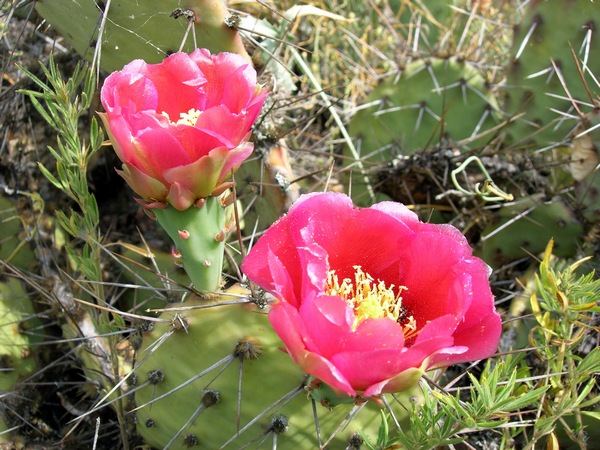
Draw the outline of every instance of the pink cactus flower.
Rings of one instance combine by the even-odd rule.
[[[291,208],[288,214],[275,223],[256,243],[241,266],[248,278],[277,297],[269,313],[269,319],[291,357],[304,371],[330,386],[339,394],[375,398],[383,393],[401,391],[415,384],[426,370],[487,358],[496,352],[501,332],[501,319],[496,310],[488,279],[489,267],[474,255],[465,238],[452,226],[423,223],[404,204],[383,202],[368,208],[358,209],[346,195],[334,193],[303,195]]]
[[[142,197],[147,206],[159,207],[169,203],[179,210],[185,210],[198,199],[208,197],[252,153],[253,145],[248,142],[250,131],[262,108],[267,92],[257,85],[256,72],[244,57],[231,53],[212,54],[206,49],[198,49],[190,54],[180,52],[172,54],[159,64],[148,64],[141,60],[135,60],[107,78],[101,90],[101,101],[107,113],[100,114],[116,152],[123,163],[123,169],[120,173],[135,192]]]

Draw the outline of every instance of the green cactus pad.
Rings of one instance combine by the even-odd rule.
[[[140,58],[149,63],[159,63],[170,53],[178,51],[186,34],[183,50],[189,52],[194,49],[193,35],[195,34],[197,48],[209,48],[214,53],[224,51],[234,52],[247,56],[239,34],[224,23],[228,13],[223,1],[215,0],[194,0],[183,3],[179,0],[145,1],[128,1],[111,1],[107,14],[102,42],[101,67],[107,71],[119,70],[130,61]],[[62,35],[79,53],[89,59],[93,56],[99,29],[107,3],[93,0],[40,0],[35,3],[37,12],[60,31]],[[193,13],[189,16],[194,28],[188,31],[187,8]]]
[[[600,223],[600,170],[596,170],[575,186],[575,197],[580,213],[584,220],[590,224],[596,224]]]
[[[577,130],[571,146],[570,163],[570,169],[573,177],[577,182],[575,186],[575,197],[581,217],[590,224],[600,223],[600,170],[598,169],[600,160],[600,110],[596,110],[587,114]]]
[[[175,259],[171,253],[150,248],[151,258],[147,250],[135,246],[121,243],[125,248],[119,253],[119,262],[122,266],[123,277],[133,288],[127,290],[123,296],[123,303],[124,309],[134,311],[138,314],[145,314],[148,309],[162,308],[169,302],[176,300],[177,296],[170,291],[165,292],[165,299],[157,295],[157,290],[162,292],[166,288],[177,289],[178,285],[189,286],[190,280],[183,268],[178,266]]]
[[[354,116],[349,126],[350,133],[358,142],[362,156],[374,162],[386,162],[399,155],[409,155],[420,149],[436,146],[441,141],[448,139],[455,141],[466,139],[479,134],[497,124],[495,117],[497,106],[494,98],[489,91],[484,79],[475,67],[469,63],[452,59],[433,59],[421,60],[410,63],[400,75],[387,79],[371,93],[365,103],[371,106],[360,111]],[[475,147],[486,142],[486,137],[469,142],[470,147]]]
[[[22,269],[31,270],[37,262],[36,258],[24,235],[23,222],[27,220],[20,217],[20,213],[13,202],[7,198],[0,196],[0,223],[2,224],[0,228],[0,260],[6,263],[9,263]]]
[[[600,74],[600,60],[597,56],[600,43],[597,31],[600,24],[600,9],[597,2],[586,0],[562,0],[542,1],[528,1],[526,14],[516,30],[511,63],[508,69],[507,80],[503,89],[506,99],[504,107],[509,115],[525,114],[519,120],[511,125],[509,131],[516,144],[544,147],[566,139],[577,125],[577,113],[568,97],[570,96],[576,101],[589,103],[591,100],[586,88],[594,89],[596,85],[591,74]],[[553,67],[553,62],[562,74],[563,83]],[[575,116],[575,118],[567,118],[560,112]],[[586,107],[579,102],[579,108],[585,111]],[[573,57],[574,53],[577,57],[580,68]],[[580,69],[585,63],[587,70]]]
[[[32,345],[41,342],[42,338],[41,332],[36,330],[42,328],[40,320],[35,317],[35,312],[30,298],[16,278],[9,278],[4,282],[0,283],[0,362],[1,366],[0,375],[0,392],[10,391],[20,379],[36,371],[37,365]]]
[[[280,143],[267,142],[263,141],[255,144],[255,156],[244,162],[235,174],[237,196],[244,205],[244,213],[243,218],[247,232],[251,233],[255,226],[257,231],[263,231],[276,221],[291,205],[299,196],[299,185],[293,182],[293,175],[290,160],[285,146]]]
[[[201,301],[192,299],[184,304],[185,311],[177,311],[176,307],[160,316],[166,321],[155,325],[153,330],[145,335],[143,345],[138,355],[136,403],[137,429],[147,443],[158,448],[184,449],[196,444],[200,448],[266,448],[272,448],[274,438],[278,449],[318,448],[313,407],[304,386],[307,378],[281,349],[281,343],[269,324],[265,311],[260,310],[252,304],[220,305],[202,309],[187,309],[207,305]],[[375,440],[380,422],[380,408],[370,401],[332,440],[330,448],[346,448],[355,432],[362,431]],[[352,409],[354,405],[341,405],[331,410],[315,403],[322,443],[332,435]],[[153,403],[151,401],[190,381],[194,381]],[[238,413],[238,387],[241,366],[242,390]],[[218,301],[230,301],[236,299],[225,294]],[[216,364],[211,371],[206,370]]]
[[[554,246],[556,255],[562,257],[569,257],[574,256],[584,231],[582,224],[576,219],[570,208],[557,198],[549,202],[544,202],[542,194],[521,200],[517,203],[502,207],[497,215],[498,220],[487,226],[482,233],[483,239],[480,256],[489,264],[494,267],[500,267],[504,264],[525,257],[542,253],[550,240],[554,238],[555,242]]]
[[[430,52],[439,50],[439,42],[450,31],[452,19],[462,19],[461,22],[466,21],[466,14],[460,14],[455,10],[450,7],[454,4],[461,9],[469,9],[469,2],[464,0],[453,1],[443,0],[414,1],[396,0],[389,0],[389,4],[392,11],[398,18],[398,22],[404,24],[408,33],[415,35],[417,23],[420,28],[418,32],[419,40],[419,48]]]

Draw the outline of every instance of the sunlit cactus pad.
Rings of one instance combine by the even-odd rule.
[[[140,58],[149,63],[158,63],[168,54],[182,49],[190,53],[195,47],[194,36],[196,40],[196,46],[208,48],[213,52],[226,51],[246,53],[236,31],[227,27],[224,22],[228,13],[222,3],[217,1],[195,0],[183,4],[178,0],[163,0],[159,2],[139,1],[115,1],[111,2],[90,0],[41,0],[35,3],[37,12],[60,31],[68,42],[81,54],[91,59],[95,49],[101,24],[106,16],[102,39],[101,66],[108,71],[118,70],[133,59]],[[190,22],[193,28],[187,29]]]
[[[523,116],[510,127],[510,134],[518,144],[534,144],[544,146],[564,140],[577,125],[578,112],[576,108],[585,112],[592,101],[589,93],[597,88],[594,77],[600,70],[600,60],[597,56],[599,41],[597,30],[600,26],[600,9],[597,2],[582,0],[540,1],[529,2],[523,19],[516,30],[511,64],[508,68],[504,94],[506,98],[505,106],[507,114]]]
[[[497,124],[497,107],[495,99],[489,90],[484,78],[475,67],[467,62],[451,59],[431,58],[410,63],[400,74],[388,78],[370,94],[365,103],[369,106],[357,112],[350,124],[350,133],[357,139],[361,155],[365,158],[373,161],[386,162],[398,155],[408,155],[420,149],[435,147],[439,143],[449,140],[458,141],[471,138],[469,146],[480,145],[485,142],[485,137],[471,139]]]

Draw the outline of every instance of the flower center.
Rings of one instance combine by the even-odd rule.
[[[326,295],[342,297],[354,310],[355,318],[352,327],[354,331],[362,321],[369,318],[390,318],[402,326],[405,339],[413,338],[418,333],[416,322],[413,316],[408,314],[408,310],[402,305],[401,293],[408,288],[404,286],[399,286],[396,293],[394,289],[394,285],[386,286],[385,282],[380,280],[376,282],[369,274],[362,271],[361,266],[353,266],[355,272],[353,281],[349,278],[345,278],[340,282],[334,270],[328,271],[325,291]]]
[[[171,121],[170,117],[165,111],[161,113],[168,118],[171,124],[178,125],[184,125],[195,126],[196,122],[198,118],[202,113],[202,111],[193,108],[186,112],[180,113],[180,119],[175,122]]]
[[[186,113],[180,113],[180,118],[176,123],[177,125],[181,124],[186,125],[195,126],[196,122],[198,118],[202,113],[202,111],[197,110],[193,108]]]

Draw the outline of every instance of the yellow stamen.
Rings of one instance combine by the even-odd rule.
[[[328,271],[325,291],[326,295],[342,297],[354,309],[355,319],[352,327],[354,331],[362,321],[368,318],[389,318],[402,325],[406,340],[418,334],[416,321],[412,315],[407,316],[407,311],[402,305],[401,293],[408,288],[404,286],[399,286],[396,293],[394,289],[395,285],[386,286],[384,281],[378,280],[377,282],[367,273],[363,272],[360,266],[353,266],[355,271],[354,282],[349,278],[345,278],[340,282],[334,270]]]
[[[164,110],[161,114],[167,118],[171,124],[176,125],[184,125],[195,126],[196,122],[198,118],[202,113],[202,111],[197,110],[193,108],[188,111],[189,112],[180,113],[180,118],[175,122],[172,121],[170,117]]]
[[[180,119],[175,123],[178,125],[182,124],[185,125],[195,126],[196,122],[198,118],[202,113],[202,111],[197,110],[193,108],[186,113],[180,113]]]

